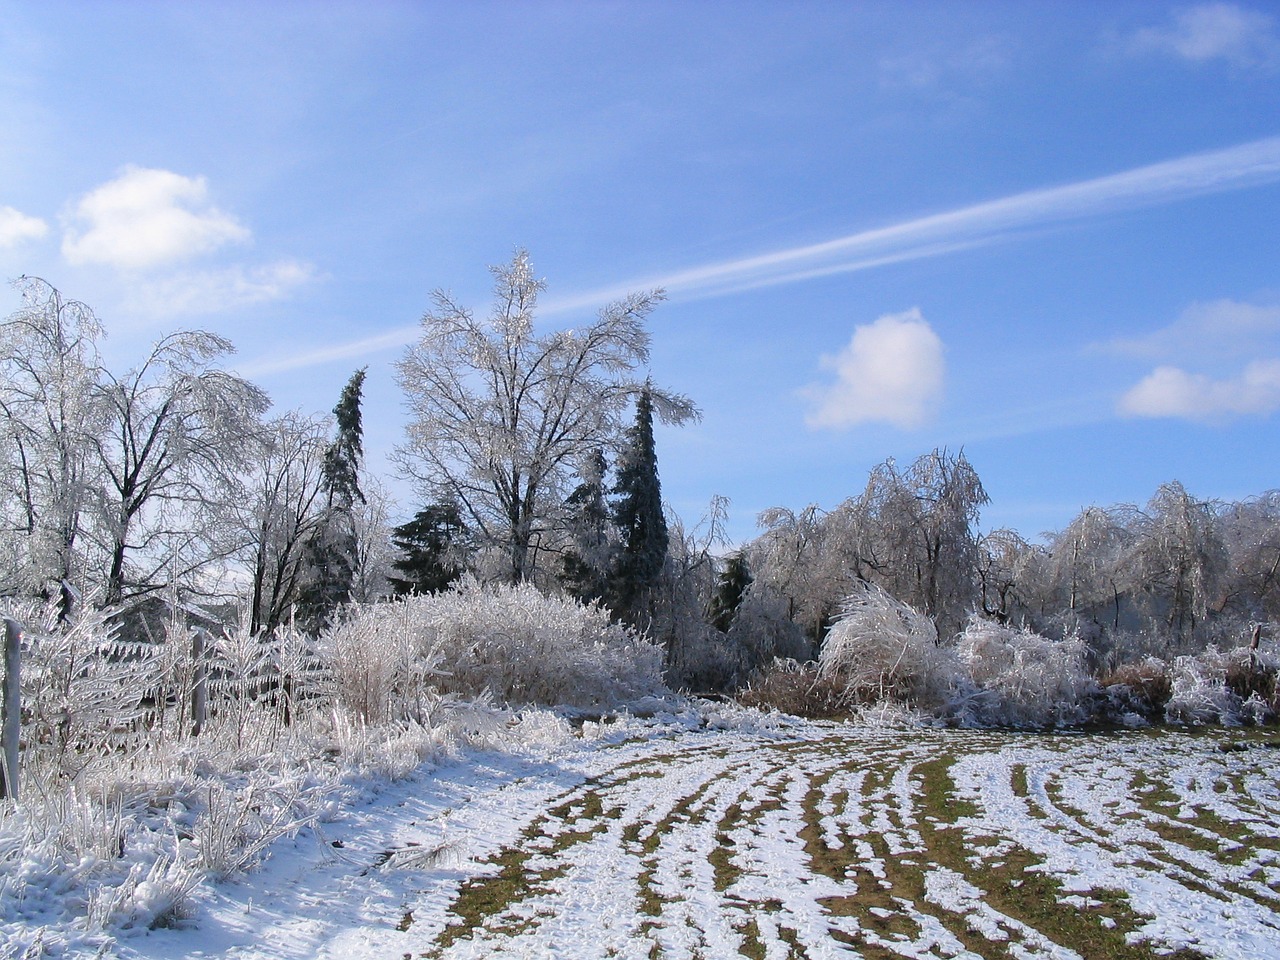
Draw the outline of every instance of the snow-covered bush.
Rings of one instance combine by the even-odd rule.
[[[428,615],[424,614],[422,602],[432,598],[410,598],[391,602],[351,606],[322,636],[318,650],[329,672],[337,703],[361,723],[368,725],[404,720],[427,724],[440,698],[434,687],[441,671],[442,649]]]
[[[1086,668],[1087,647],[1080,639],[1050,640],[1025,629],[1019,630],[976,616],[970,620],[957,645],[957,652],[968,678],[987,695],[973,699],[971,709],[976,708],[979,722],[998,726],[1037,727],[1059,726],[1079,723],[1089,718],[1092,698],[1098,687]]]
[[[130,754],[139,744],[164,668],[158,649],[151,644],[119,641],[110,619],[112,611],[96,610],[85,604],[69,622],[59,623],[57,605],[28,603],[12,606],[5,612],[23,625],[21,688],[23,724],[22,780],[38,780],[47,785],[76,778],[97,759],[112,754]]]
[[[1242,698],[1227,688],[1226,677],[1229,660],[1216,650],[1211,650],[1197,656],[1181,656],[1174,659],[1171,674],[1171,695],[1166,707],[1165,716],[1168,721],[1195,724],[1218,723],[1237,726],[1241,721]]]
[[[959,668],[952,650],[939,647],[936,627],[930,619],[873,584],[863,582],[843,603],[840,615],[825,640],[819,659],[820,676],[842,682],[849,703],[891,700],[909,703],[924,709],[940,708],[947,703]]]
[[[1168,721],[1197,724],[1218,723],[1230,725],[1267,722],[1275,717],[1277,705],[1276,678],[1280,660],[1273,648],[1250,649],[1244,646],[1224,651],[1211,647],[1200,655],[1176,657],[1172,670],[1172,692],[1164,714]]]
[[[584,606],[571,598],[546,596],[530,584],[488,586],[469,579],[448,592],[405,599],[401,614],[423,631],[421,642],[439,658],[440,673],[437,679],[440,691],[473,698],[487,691],[500,701],[512,704],[565,705],[590,708],[608,707],[667,692],[662,680],[663,654],[661,648],[611,620],[606,612],[596,605]]]

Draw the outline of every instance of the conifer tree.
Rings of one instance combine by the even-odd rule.
[[[725,567],[719,576],[716,591],[712,599],[708,613],[711,623],[722,632],[727,633],[731,627],[738,610],[753,579],[746,560],[741,553],[734,553],[727,558]]]
[[[355,570],[356,544],[354,509],[357,502],[365,502],[358,479],[362,456],[362,426],[361,401],[366,369],[362,368],[354,373],[346,385],[334,410],[336,421],[335,438],[326,450],[323,467],[323,480],[326,502],[307,547],[308,577],[300,597],[298,615],[304,629],[314,634],[320,632],[330,621],[334,612],[350,595]]]
[[[653,401],[650,384],[646,383],[638,398],[634,425],[627,430],[624,447],[618,464],[614,493],[613,511],[621,542],[613,573],[611,587],[613,610],[625,621],[638,624],[645,595],[659,580],[665,562],[668,544],[668,532],[663,510],[653,430]]]
[[[395,528],[392,533],[392,541],[400,551],[400,557],[392,565],[402,576],[389,578],[396,595],[437,593],[445,589],[462,575],[463,570],[456,552],[466,532],[457,507],[451,504],[430,504],[423,508],[408,522]]]

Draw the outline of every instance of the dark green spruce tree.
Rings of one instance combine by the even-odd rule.
[[[437,593],[444,590],[462,575],[461,549],[467,533],[456,506],[451,504],[429,504],[418,512],[410,521],[393,529],[392,541],[400,552],[400,557],[392,563],[401,576],[388,578],[396,595]]]
[[[301,628],[316,635],[329,624],[337,608],[348,599],[354,582],[357,548],[355,506],[366,501],[359,485],[359,474],[363,452],[361,402],[366,369],[362,368],[354,373],[344,388],[334,412],[336,420],[335,438],[326,450],[322,471],[325,504],[306,547],[307,577],[300,594],[297,614]]]
[[[618,618],[633,625],[643,626],[645,601],[649,592],[660,580],[668,549],[668,532],[663,510],[653,430],[653,405],[651,387],[647,382],[638,399],[634,425],[626,431],[625,443],[617,466],[614,490],[613,514],[620,542],[611,577],[610,604]]]
[[[607,466],[603,451],[596,447],[580,469],[580,482],[565,502],[567,513],[567,530],[570,542],[560,558],[556,576],[564,588],[573,596],[583,602],[607,601],[610,569],[613,559],[613,542],[609,533],[610,519],[605,480]]]
[[[753,579],[746,560],[740,552],[727,556],[725,566],[718,579],[716,591],[712,598],[708,612],[709,619],[714,626],[723,633],[727,633],[731,627],[738,610]]]

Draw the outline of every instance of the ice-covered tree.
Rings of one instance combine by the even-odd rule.
[[[609,595],[608,575],[614,559],[615,540],[607,497],[606,473],[607,466],[603,451],[596,447],[588,455],[579,471],[579,483],[566,500],[565,532],[568,543],[561,554],[557,579],[571,595],[584,602],[603,600]]]
[[[393,541],[392,516],[397,504],[385,486],[374,477],[367,477],[363,485],[364,501],[356,506],[353,513],[355,548],[350,598],[354,602],[372,602],[390,595],[394,592],[392,581],[399,552]]]
[[[481,545],[503,550],[505,578],[516,582],[531,577],[538,566],[540,548],[561,535],[563,505],[575,467],[592,448],[614,446],[621,430],[620,419],[641,387],[633,375],[648,362],[650,340],[644,321],[663,296],[661,291],[635,293],[602,308],[596,320],[583,328],[540,332],[535,329],[536,300],[546,285],[534,275],[527,253],[519,250],[509,264],[494,268],[494,307],[487,318],[480,319],[442,290],[433,296],[433,307],[422,317],[420,338],[396,365],[411,417],[406,440],[397,453],[402,470],[434,501],[457,503]],[[666,422],[681,422],[697,415],[688,399],[653,389],[653,407]]]
[[[1092,506],[1085,509],[1062,531],[1050,537],[1049,573],[1057,592],[1056,603],[1069,631],[1075,629],[1081,620],[1088,618],[1114,631],[1120,627],[1121,595],[1128,588],[1127,557],[1131,534],[1119,512]]]
[[[753,579],[748,563],[741,552],[734,552],[727,557],[717,579],[717,585],[708,611],[710,622],[721,631],[727,633],[732,625]]]
[[[976,574],[978,578],[981,610],[985,615],[1003,623],[1022,623],[1031,611],[1035,594],[1042,578],[1041,574],[1044,563],[1044,551],[1028,542],[1013,529],[1001,528],[981,536],[978,541]]]
[[[326,446],[325,427],[319,419],[288,413],[266,424],[257,454],[244,480],[244,495],[241,506],[246,545],[246,564],[250,573],[250,626],[252,634],[269,633],[289,619],[291,610],[298,601],[306,577],[306,546],[313,532],[323,503],[322,468]]]
[[[1169,642],[1185,644],[1193,638],[1196,629],[1207,617],[1211,604],[1217,601],[1221,580],[1227,569],[1227,552],[1219,530],[1214,504],[1191,497],[1179,482],[1174,481],[1161,486],[1135,521],[1136,542],[1130,559],[1136,586],[1148,600],[1150,619],[1167,629]]]
[[[1222,510],[1218,521],[1229,558],[1229,569],[1223,592],[1226,604],[1239,616],[1257,620],[1280,620],[1280,491],[1273,490],[1241,502],[1231,504]]]
[[[95,535],[104,558],[104,599],[109,604],[154,591],[176,581],[188,581],[210,562],[226,559],[241,546],[235,535],[233,500],[239,495],[239,477],[249,464],[260,419],[269,402],[263,390],[217,365],[234,348],[226,338],[204,331],[178,331],[159,340],[144,361],[120,377],[105,373],[97,394],[105,428],[93,438],[93,466],[101,486]]]
[[[936,619],[943,637],[957,632],[977,603],[977,525],[980,508],[989,501],[977,473],[962,452],[954,455],[943,449],[937,449],[917,459],[906,471],[899,470],[892,458],[873,469],[860,506],[870,530],[874,530],[869,557],[875,580],[895,597]]]
[[[0,511],[8,536],[0,572],[5,592],[32,595],[66,580],[82,584],[85,571],[85,512],[94,504],[99,475],[92,465],[94,439],[103,427],[100,387],[104,373],[96,346],[104,331],[90,307],[65,297],[48,282],[25,276],[14,283],[21,296],[21,307],[0,324]]]

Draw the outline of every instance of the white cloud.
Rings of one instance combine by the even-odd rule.
[[[1256,356],[1260,347],[1270,347],[1280,333],[1280,305],[1260,305],[1226,299],[1192,303],[1173,324],[1141,336],[1116,339],[1096,346],[1108,352],[1151,360],[1202,359],[1207,355],[1222,357]]]
[[[26,215],[9,206],[0,206],[0,248],[14,246],[23,241],[39,239],[47,234],[48,226],[43,220]]]
[[[822,357],[822,368],[835,371],[836,383],[810,389],[807,394],[816,404],[806,422],[814,428],[841,428],[868,422],[886,422],[905,429],[922,425],[936,408],[941,397],[945,373],[942,342],[916,308],[905,312],[881,316],[873,324],[857,326],[849,344],[838,355]]]
[[[124,269],[148,269],[212,252],[228,243],[248,241],[251,231],[209,203],[207,181],[202,177],[187,177],[170,171],[129,166],[116,178],[87,193],[75,205],[63,238],[62,253],[71,264],[101,263]]]
[[[1242,67],[1275,65],[1280,59],[1280,39],[1276,35],[1274,18],[1258,11],[1246,9],[1232,3],[1214,2],[1186,8],[1175,13],[1172,25],[1143,29],[1134,36],[1134,48],[1139,51],[1158,51],[1199,63],[1221,59]]]
[[[1268,416],[1280,408],[1280,360],[1273,359],[1251,362],[1239,376],[1220,380],[1169,366],[1159,367],[1128,391],[1120,400],[1119,409],[1122,414],[1138,417],[1164,417],[1211,423],[1242,416]]]
[[[263,266],[247,268],[239,265],[217,270],[186,271],[136,284],[131,296],[130,307],[139,313],[157,318],[185,315],[207,314],[254,304],[281,300],[316,278],[316,271],[311,264],[295,260],[284,260]]]

